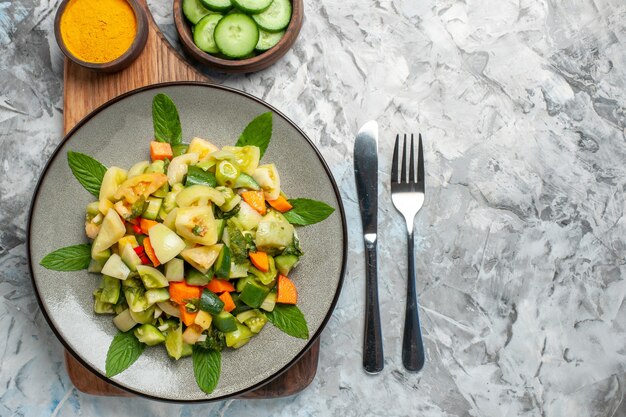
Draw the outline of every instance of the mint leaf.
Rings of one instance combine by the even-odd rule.
[[[68,163],[73,174],[85,189],[97,198],[99,197],[99,192],[103,177],[107,169],[105,166],[93,158],[87,155],[78,152],[68,151],[67,155]]]
[[[309,335],[308,327],[304,316],[297,306],[293,305],[276,304],[274,310],[271,312],[265,312],[266,315],[271,323],[279,329],[289,335],[297,338],[308,339]]]
[[[105,368],[106,376],[111,377],[120,373],[132,365],[141,355],[145,349],[145,345],[137,340],[132,331],[127,332],[119,332],[113,339],[107,353]]]
[[[91,244],[80,244],[77,245],[60,248],[48,254],[41,260],[40,265],[48,269],[58,271],[75,271],[85,269],[88,267],[91,259]]]
[[[290,199],[289,202],[293,207],[292,209],[284,213],[284,216],[290,223],[301,226],[314,224],[323,221],[334,212],[334,209],[325,203],[310,199],[300,198],[298,199]]]
[[[194,373],[197,384],[202,391],[209,394],[214,390],[218,383],[221,371],[221,353],[216,350],[210,350],[194,345],[192,359],[193,357],[193,363]]]
[[[182,130],[179,115],[176,106],[169,96],[161,93],[156,95],[153,99],[152,108],[153,123],[155,140],[159,142],[166,142],[176,146],[182,142]]]
[[[242,147],[243,146],[251,145],[259,147],[261,157],[263,156],[270,142],[272,133],[272,112],[267,112],[258,116],[248,124],[240,136],[236,144],[236,146]]]

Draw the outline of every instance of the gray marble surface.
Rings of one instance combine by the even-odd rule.
[[[327,160],[342,190],[350,231],[348,270],[340,301],[324,334],[317,377],[308,389],[292,398],[182,406],[142,400],[90,397],[74,390],[64,370],[61,347],[41,315],[29,281],[25,247],[27,213],[32,191],[47,158],[61,140],[62,98],[62,58],[50,30],[58,0],[0,1],[0,365],[0,415],[48,416],[297,415],[320,416],[626,416],[626,241],[626,163],[626,3],[622,0],[468,0],[386,0],[306,1],[304,28],[293,50],[269,70],[246,76],[212,75],[222,83],[259,96],[282,110],[314,140]],[[381,125],[380,292],[384,329],[386,368],[380,376],[366,376],[361,368],[364,260],[352,167],[353,136],[362,122],[376,118]],[[416,219],[418,285],[428,364],[420,374],[405,373],[399,360],[406,276],[406,257],[402,220],[390,204],[388,182],[394,133],[421,131],[426,141],[427,203]],[[177,47],[170,0],[149,3],[160,27]]]

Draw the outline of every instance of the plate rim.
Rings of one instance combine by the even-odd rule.
[[[329,167],[318,148],[302,129],[283,113],[265,101],[241,90],[208,82],[192,81],[173,81],[152,84],[134,89],[119,95],[107,101],[83,117],[63,138],[49,157],[40,174],[33,192],[28,213],[26,248],[30,278],[38,305],[49,327],[67,352],[71,354],[78,362],[102,380],[124,391],[147,399],[170,403],[204,403],[236,398],[241,395],[259,388],[277,378],[295,364],[311,347],[315,343],[330,320],[339,298],[343,285],[346,271],[348,250],[348,237],[345,211],[339,188]],[[305,346],[295,355],[293,359],[271,376],[247,388],[228,394],[212,398],[187,400],[181,399],[165,398],[145,393],[126,387],[102,374],[84,360],[68,344],[60,332],[54,325],[43,303],[34,275],[33,262],[31,248],[33,213],[43,180],[46,175],[51,164],[57,158],[62,147],[83,126],[99,113],[119,101],[136,94],[146,91],[173,86],[195,86],[225,91],[245,97],[262,105],[281,117],[300,133],[314,152],[321,164],[332,185],[333,191],[337,200],[342,229],[343,243],[343,254],[338,285],[328,311],[314,335],[310,337]]]

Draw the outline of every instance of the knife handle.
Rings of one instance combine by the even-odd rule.
[[[377,242],[375,234],[370,234],[365,236],[366,272],[366,288],[365,311],[364,343],[363,348],[363,366],[366,372],[374,374],[381,372],[384,366],[383,345],[380,318],[378,295],[377,274]]]

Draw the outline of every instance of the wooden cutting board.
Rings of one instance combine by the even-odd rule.
[[[210,81],[186,62],[169,44],[160,32],[151,16],[145,0],[139,0],[148,17],[148,38],[145,48],[139,57],[127,68],[115,74],[99,74],[81,67],[66,58],[64,70],[64,133],[68,132],[84,117],[96,108],[116,96],[143,86],[162,82],[181,81]],[[317,340],[305,355],[289,369],[269,383],[254,391],[244,394],[241,398],[272,398],[292,395],[301,391],[311,383],[316,373],[319,355],[319,340]],[[72,382],[77,389],[87,394],[110,396],[133,396],[128,393],[104,381],[82,365],[79,361],[66,351],[65,355],[67,371]]]

